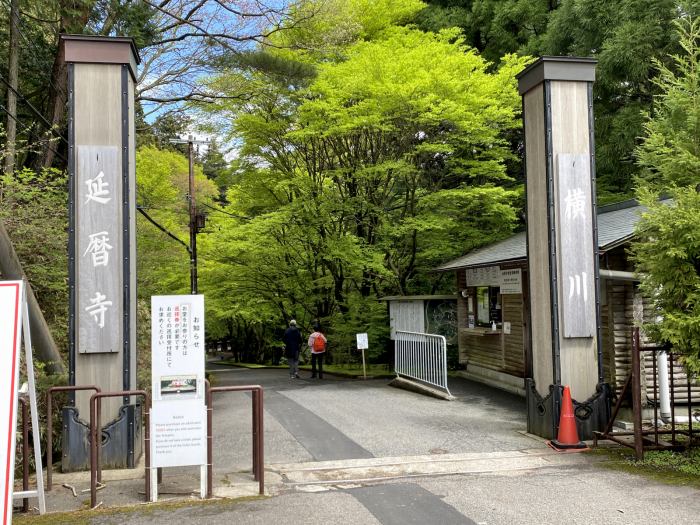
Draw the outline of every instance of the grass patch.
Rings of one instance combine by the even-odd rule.
[[[343,377],[358,378],[363,376],[362,364],[323,364],[324,373],[335,374]],[[232,360],[221,360],[214,363],[253,369],[287,369],[289,365],[270,365],[250,363],[236,362]],[[368,364],[366,368],[368,377],[377,378],[393,378],[395,375],[391,370],[387,369],[387,365],[383,364]],[[311,371],[311,364],[304,364],[299,366],[300,370]]]
[[[205,500],[190,500],[172,501],[160,503],[153,503],[120,507],[100,508],[93,510],[85,510],[66,512],[48,513],[42,516],[35,514],[13,514],[13,523],[20,525],[91,525],[94,519],[113,517],[120,520],[113,523],[127,523],[126,518],[133,513],[142,516],[152,514],[159,511],[165,511],[183,508],[188,508],[218,506],[229,506],[248,501],[267,499],[267,496],[246,496],[234,499],[224,498]]]
[[[641,475],[665,483],[700,488],[700,448],[694,448],[684,452],[662,451],[651,451],[645,452],[643,461],[636,461],[633,450],[628,447],[595,448],[593,454],[606,456],[607,460],[601,464],[607,468]]]

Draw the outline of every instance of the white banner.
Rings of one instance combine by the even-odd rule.
[[[14,478],[15,450],[15,437],[17,414],[17,393],[19,377],[19,360],[22,331],[22,308],[24,293],[22,281],[2,281],[0,285],[0,383],[1,387],[0,402],[0,459],[0,490],[3,502],[2,513],[2,525],[11,524],[12,516],[12,501]]]
[[[205,354],[204,300],[202,295],[183,295],[179,296],[152,296],[152,401],[151,432],[151,462],[153,467],[168,467],[206,464]]]

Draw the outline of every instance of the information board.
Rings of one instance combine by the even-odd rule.
[[[152,296],[152,401],[151,424],[151,463],[153,467],[170,467],[194,465],[206,465],[205,353],[204,302],[202,295],[183,295],[179,296]]]
[[[366,333],[358,333],[357,335],[356,333],[357,345],[357,349],[361,350],[370,348],[368,346],[368,334]]]

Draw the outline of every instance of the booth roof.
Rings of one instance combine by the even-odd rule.
[[[619,203],[598,207],[598,245],[601,253],[609,250],[627,242],[632,238],[636,224],[645,208],[633,199]],[[523,231],[503,240],[478,249],[433,269],[437,272],[443,272],[476,267],[510,263],[519,263],[527,261],[526,233]],[[663,201],[670,203],[670,199]]]

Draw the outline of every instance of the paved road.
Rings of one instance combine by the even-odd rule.
[[[681,524],[698,522],[700,515],[700,491],[658,484],[633,475],[609,471],[597,466],[595,457],[579,454],[554,455],[541,441],[526,437],[523,399],[467,381],[453,380],[450,387],[457,400],[448,402],[389,387],[386,380],[359,381],[328,378],[321,381],[289,380],[285,370],[251,370],[213,366],[216,384],[262,384],[265,388],[265,433],[267,476],[271,499],[236,502],[225,501],[174,508],[95,516],[89,522],[96,525],[188,522],[192,524],[382,524],[582,524],[599,523],[619,524],[665,522]],[[214,476],[217,487],[250,479],[250,396],[238,393],[217,395],[214,402],[215,426]],[[166,471],[164,487],[185,492],[197,487],[197,470]],[[111,483],[103,494],[106,506],[119,500],[114,493],[125,495],[140,490],[133,482]]]

